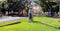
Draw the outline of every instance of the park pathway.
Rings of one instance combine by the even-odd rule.
[[[0,22],[6,22],[10,21],[15,20],[26,18],[27,17],[13,17],[10,16],[6,17],[2,17],[0,18]]]

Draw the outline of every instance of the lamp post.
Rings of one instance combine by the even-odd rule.
[[[29,16],[29,22],[33,22],[33,9],[32,9],[34,4],[33,4],[31,0],[30,4],[29,13],[28,12]]]
[[[32,14],[33,11],[31,6],[29,9],[29,22],[33,22],[33,12]]]

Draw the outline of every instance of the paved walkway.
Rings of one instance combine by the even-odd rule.
[[[8,16],[10,17],[4,17],[0,18],[0,22],[6,22],[10,21],[15,20],[26,18],[27,17],[12,17]]]

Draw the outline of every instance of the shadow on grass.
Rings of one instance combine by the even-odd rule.
[[[0,26],[1,27],[3,27],[13,25],[21,23],[22,22],[16,22],[12,23]]]
[[[47,23],[45,22],[33,21],[33,23],[40,23],[51,27],[55,28],[60,29],[60,26],[56,26],[52,24]]]
[[[41,23],[38,21],[33,21],[33,23]]]
[[[51,16],[48,18],[60,18],[60,17],[56,16],[57,17],[51,17]],[[46,17],[48,17],[47,15]]]

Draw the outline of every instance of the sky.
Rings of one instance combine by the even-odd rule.
[[[2,1],[4,0],[0,0],[1,1]]]

